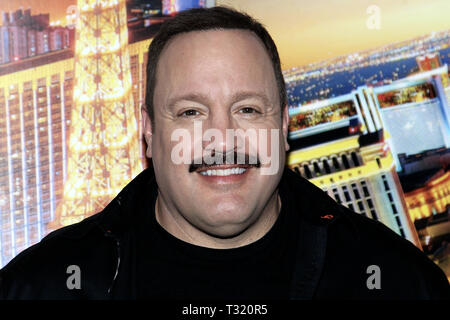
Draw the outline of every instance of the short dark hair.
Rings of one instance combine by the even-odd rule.
[[[254,33],[263,43],[272,62],[279,93],[280,107],[282,111],[287,100],[286,88],[281,68],[281,64],[276,45],[264,26],[249,15],[224,6],[218,6],[209,8],[197,8],[184,11],[163,23],[160,29],[149,46],[147,68],[146,96],[145,100],[147,111],[154,124],[153,100],[156,83],[156,73],[157,65],[162,51],[170,39],[179,34],[195,31],[199,31],[229,29],[239,29],[248,30]]]

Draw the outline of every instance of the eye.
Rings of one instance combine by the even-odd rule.
[[[187,110],[186,110],[182,112],[179,116],[189,117],[196,116],[200,114],[197,110],[191,109]]]
[[[251,107],[245,107],[241,109],[240,108],[239,112],[242,113],[246,114],[259,113],[257,110]]]

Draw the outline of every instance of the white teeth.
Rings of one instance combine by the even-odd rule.
[[[200,172],[202,175],[207,176],[205,175],[212,176],[225,176],[244,173],[247,169],[241,168],[229,168],[231,169],[217,170],[208,170]]]

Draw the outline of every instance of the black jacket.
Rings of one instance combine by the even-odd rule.
[[[319,188],[286,168],[280,184],[280,192],[286,192],[302,213],[298,239],[297,260],[293,277],[291,299],[448,299],[450,295],[450,286],[444,273],[416,247],[408,241],[403,239],[381,223],[364,217],[338,204]],[[119,194],[103,211],[80,222],[52,232],[37,244],[23,251],[0,271],[0,299],[135,299],[135,272],[134,229],[142,220],[149,197],[155,197],[157,187],[153,170],[149,168],[145,170],[123,189]],[[67,282],[73,271],[67,273],[70,265],[79,266],[81,273],[81,289],[68,289]],[[380,289],[367,287],[367,281],[374,271],[367,269],[372,265],[378,266],[380,273]]]

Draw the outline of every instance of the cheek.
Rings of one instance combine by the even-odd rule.
[[[276,175],[283,171],[286,155],[284,140],[284,136],[281,129],[268,129],[263,136],[259,136],[260,139],[259,144],[258,154],[262,165],[260,173],[264,176],[271,176]]]
[[[153,156],[155,164],[155,169],[163,170],[166,174],[174,176],[179,176],[182,174],[189,174],[188,170],[189,166],[193,161],[194,150],[192,137],[195,136],[189,130],[177,128],[173,129],[169,128],[155,133],[153,139]]]
[[[180,144],[181,139],[175,139],[175,136],[172,142],[172,135],[174,130],[169,129],[165,129],[154,133],[153,139],[154,153],[159,156],[157,157],[164,158],[166,162],[170,160],[171,152],[175,147]],[[185,148],[185,143],[183,143],[183,148]]]
[[[261,154],[272,157],[278,157],[280,153],[279,150],[282,150],[284,147],[284,137],[282,133],[282,130],[273,128],[271,129],[265,129],[258,133],[258,152]]]
[[[157,132],[156,129],[153,135],[152,146],[153,164],[154,162],[155,171],[163,172],[166,176],[172,169],[173,164],[171,160],[171,150],[172,146],[171,137],[167,132],[159,130]]]

